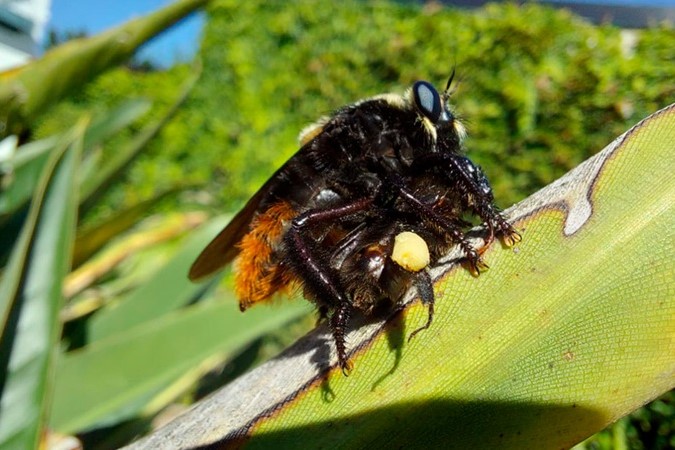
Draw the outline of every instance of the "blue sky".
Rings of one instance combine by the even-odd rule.
[[[90,34],[95,34],[133,18],[147,14],[171,3],[171,0],[112,0],[108,1],[76,0],[52,0],[51,20],[48,29],[55,29],[60,32],[69,31],[86,31]],[[169,65],[176,60],[183,61],[191,59],[199,44],[201,28],[204,21],[203,13],[192,15],[157,37],[141,49],[141,58],[146,58],[164,65]]]
[[[169,4],[172,0],[111,0],[107,1],[77,0],[52,0],[52,9],[50,27],[60,31],[77,31],[84,30],[91,34],[94,34],[138,16],[146,14]],[[189,60],[194,54],[199,44],[201,29],[205,18],[201,13],[190,17],[156,38],[141,50],[141,58],[146,58],[166,66],[177,60]],[[556,0],[568,2],[625,5],[670,6],[675,8],[675,0]]]

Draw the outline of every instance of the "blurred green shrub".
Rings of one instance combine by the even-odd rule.
[[[505,207],[555,179],[598,150],[641,118],[673,101],[675,71],[675,29],[666,25],[636,32],[637,44],[631,46],[625,32],[611,26],[593,26],[565,12],[532,5],[493,4],[471,11],[385,2],[343,2],[324,9],[312,1],[278,2],[220,0],[212,4],[201,51],[205,71],[191,99],[150,150],[128,174],[128,183],[111,197],[112,207],[187,179],[203,185],[206,192],[220,193],[213,206],[235,210],[273,171],[297,150],[296,135],[304,125],[340,106],[363,97],[390,91],[403,91],[416,79],[428,79],[441,88],[454,66],[461,80],[452,101],[469,128],[468,152],[487,170],[499,203]],[[179,67],[167,72],[148,74],[121,70],[108,74],[58,109],[65,111],[86,109],[132,94],[152,95],[155,100],[171,97],[172,79],[185,70]],[[52,113],[37,131],[41,136],[61,127],[66,114]]]

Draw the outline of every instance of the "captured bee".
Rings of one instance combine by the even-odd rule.
[[[235,259],[235,289],[242,311],[294,286],[301,286],[306,297],[317,305],[321,316],[327,319],[333,334],[340,366],[345,372],[349,367],[344,333],[354,312],[370,315],[383,304],[396,305],[406,290],[414,285],[429,311],[426,327],[430,326],[433,318],[434,294],[427,270],[452,246],[458,245],[466,257],[470,270],[476,274],[486,266],[478,250],[469,243],[463,231],[470,225],[461,218],[468,213],[478,217],[489,230],[488,245],[496,235],[510,245],[521,238],[495,207],[491,188],[482,170],[461,153],[465,129],[452,112],[449,102],[454,71],[442,94],[426,81],[417,81],[403,95],[387,94],[372,97],[343,107],[304,130],[300,136],[301,149],[276,172],[202,252],[190,269],[189,279],[197,280],[209,275]],[[414,263],[399,254],[409,252],[402,236],[415,241],[418,248],[427,247],[428,258]]]

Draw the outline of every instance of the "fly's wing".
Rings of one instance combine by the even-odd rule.
[[[204,249],[197,258],[190,268],[188,276],[191,281],[197,281],[206,277],[216,272],[231,262],[237,255],[239,251],[236,245],[248,231],[250,223],[262,200],[269,190],[272,179],[270,179],[246,204],[228,224]]]
[[[239,249],[236,245],[249,230],[250,223],[267,195],[279,186],[290,182],[285,174],[298,160],[306,156],[309,151],[309,142],[321,132],[328,119],[324,118],[301,133],[301,142],[302,146],[299,151],[286,162],[257,192],[222,231],[214,238],[200,254],[191,267],[188,276],[190,280],[195,281],[202,279],[214,273],[228,264],[238,255]]]
[[[296,163],[296,159],[307,151],[304,146],[280,168],[274,174],[256,193],[217,236],[207,245],[192,265],[189,271],[188,276],[191,281],[198,281],[216,272],[231,262],[239,254],[239,249],[236,245],[248,231],[253,217],[260,209],[268,194],[289,182],[285,174],[290,166]]]

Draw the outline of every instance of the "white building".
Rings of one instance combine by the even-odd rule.
[[[40,47],[49,18],[49,13],[51,0],[0,0],[0,72],[21,65],[39,54]]]

